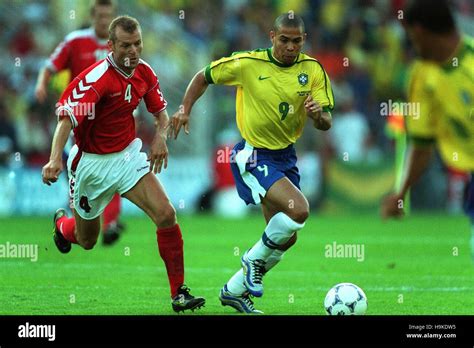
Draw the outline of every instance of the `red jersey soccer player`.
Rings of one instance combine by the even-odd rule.
[[[70,70],[72,78],[74,78],[87,68],[98,61],[105,58],[109,52],[109,48],[107,44],[108,34],[108,28],[114,16],[115,10],[115,6],[112,0],[96,0],[91,8],[91,15],[93,26],[89,28],[75,31],[66,36],[64,41],[60,43],[48,60],[45,67],[40,71],[35,91],[36,99],[42,103],[46,99],[48,84],[51,78],[52,74],[66,69]],[[116,194],[104,211],[103,218],[103,241],[104,245],[109,245],[114,243],[118,239],[123,226],[118,221],[121,207],[120,200],[120,195]]]
[[[87,250],[92,249],[96,242],[100,231],[100,215],[114,194],[118,193],[131,201],[148,214],[157,227],[157,238],[159,252],[165,263],[170,284],[173,308],[176,312],[199,308],[204,305],[206,299],[189,295],[189,289],[184,284],[183,242],[175,211],[155,174],[167,166],[168,152],[166,144],[168,124],[167,104],[161,92],[157,76],[149,65],[140,58],[142,42],[140,25],[136,19],[126,16],[119,16],[110,24],[108,44],[112,52],[108,56],[79,74],[63,93],[57,109],[58,123],[53,139],[50,160],[43,168],[43,182],[49,185],[56,181],[62,169],[61,154],[70,131],[74,129],[76,144],[71,151],[67,165],[70,182],[70,189],[74,207],[74,218],[68,218],[64,209],[58,209],[54,217],[54,240],[60,252],[67,253],[71,248],[71,243],[78,244]],[[148,159],[145,153],[141,152],[142,142],[135,135],[135,125],[132,113],[143,97],[149,112],[155,116],[156,131]]]

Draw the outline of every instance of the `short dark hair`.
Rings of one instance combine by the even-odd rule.
[[[456,24],[450,4],[448,0],[409,0],[404,11],[404,24],[410,26],[417,24],[434,33],[441,34],[445,34],[453,32],[456,28]]]
[[[141,28],[139,23],[138,20],[132,17],[125,15],[121,15],[123,16],[116,17],[111,23],[109,27],[109,40],[113,42],[115,42],[117,38],[116,35],[116,27],[120,27],[121,28],[126,32],[131,34],[135,32],[137,30],[141,31]]]
[[[305,33],[305,25],[303,20],[301,16],[298,15],[291,11],[290,12],[282,14],[275,19],[273,26],[273,30],[276,32],[280,30],[283,27],[297,28],[301,29],[301,32]]]
[[[90,8],[90,12],[91,16],[93,16],[95,12],[96,7],[99,6],[110,6],[114,8],[114,10],[116,9],[116,5],[114,0],[94,0]]]

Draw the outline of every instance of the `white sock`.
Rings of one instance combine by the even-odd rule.
[[[236,295],[240,295],[247,291],[247,290],[244,284],[244,277],[242,267],[241,269],[235,273],[227,283],[227,288],[231,293]]]
[[[305,223],[300,224],[291,219],[290,217],[280,211],[272,217],[269,222],[262,237],[248,252],[248,258],[251,260],[261,259],[262,260],[267,261],[273,251],[287,242],[295,232],[303,228]]]

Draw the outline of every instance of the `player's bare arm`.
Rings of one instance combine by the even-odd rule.
[[[155,136],[151,145],[149,156],[148,160],[150,161],[150,171],[156,174],[161,172],[162,166],[165,170],[167,168],[168,158],[168,151],[166,143],[169,123],[169,118],[166,110],[161,111],[161,112],[154,114],[155,118],[155,123],[156,131]]]
[[[400,191],[396,193],[391,194],[383,199],[381,213],[383,218],[398,217],[404,216],[403,205],[400,205],[409,189],[421,176],[426,169],[430,161],[432,154],[434,148],[430,145],[426,146],[411,146],[408,152],[407,164],[405,177],[404,177]]]
[[[318,102],[314,101],[310,94],[306,99],[304,103],[305,109],[308,117],[312,119],[314,123],[314,128],[325,131],[330,129],[332,125],[332,118],[331,114],[327,112],[323,112],[321,105]]]
[[[189,122],[191,110],[194,104],[204,93],[209,85],[205,78],[204,70],[201,70],[194,76],[187,88],[180,108],[172,117],[170,130],[173,134],[175,140],[180,132],[180,128],[184,126],[184,130],[186,134],[189,134]]]
[[[58,178],[63,169],[62,156],[63,150],[68,138],[72,128],[72,124],[71,120],[67,117],[62,117],[57,124],[52,143],[50,158],[49,162],[43,167],[42,172],[42,178],[44,183],[48,185],[57,181]]]
[[[47,68],[45,67],[40,70],[38,77],[37,83],[35,87],[35,96],[38,102],[43,103],[45,100],[47,96],[47,87],[52,75],[52,72]]]

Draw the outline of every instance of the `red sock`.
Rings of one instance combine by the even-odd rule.
[[[56,226],[60,231],[65,239],[71,242],[71,243],[78,244],[78,243],[75,236],[75,218],[69,218],[65,216],[57,220],[56,225]]]
[[[121,209],[121,198],[120,196],[117,192],[113,197],[109,204],[106,207],[103,213],[103,225],[102,230],[103,232],[107,230],[110,224],[115,223],[119,220],[118,219]]]
[[[183,242],[180,228],[177,223],[175,226],[166,228],[157,228],[157,234],[158,248],[161,257],[165,263],[169,280],[171,293],[172,298],[176,296],[178,288],[184,283],[184,267],[183,246]]]

